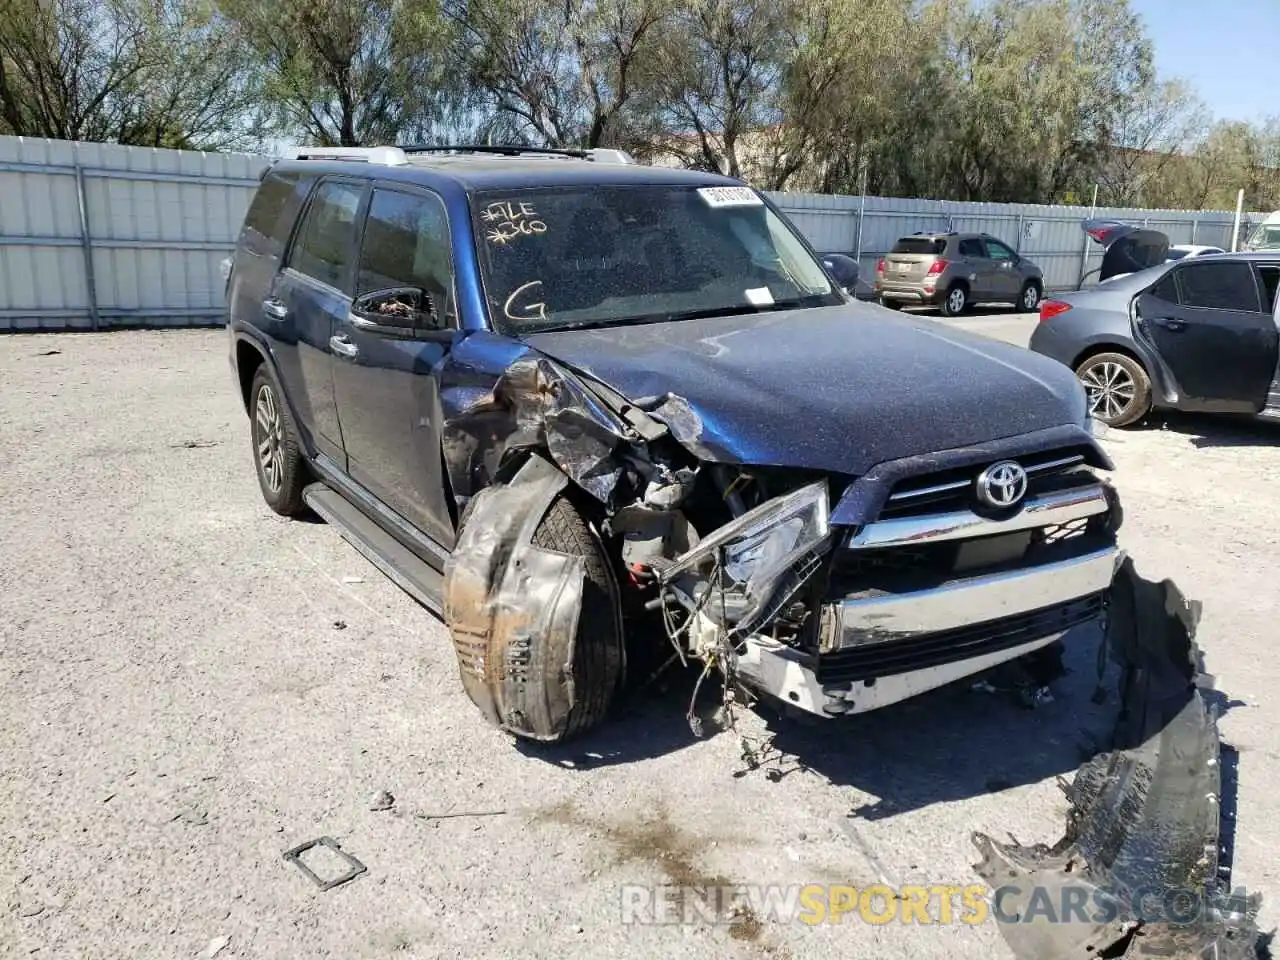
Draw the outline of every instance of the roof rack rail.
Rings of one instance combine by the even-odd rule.
[[[406,154],[431,153],[475,153],[514,157],[525,156],[565,157],[600,162],[625,163],[635,163],[634,159],[624,151],[612,149],[596,148],[589,149],[569,148],[530,147],[517,145],[462,144],[458,145],[414,145],[401,148]]]
[[[405,165],[409,162],[405,149],[393,146],[382,146],[378,147],[298,147],[293,154],[293,159],[329,159],[362,161],[374,164],[393,166]]]

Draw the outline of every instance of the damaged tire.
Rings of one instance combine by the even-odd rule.
[[[567,675],[564,666],[570,662],[569,651],[553,643],[534,653],[533,665],[541,679],[542,697],[524,706],[524,720],[534,728],[537,739],[547,742],[563,742],[600,723],[607,713],[621,677],[623,661],[623,637],[612,570],[600,540],[573,503],[562,494],[556,498],[534,532],[532,544],[540,548],[583,558],[585,568],[581,611],[572,645],[572,663]],[[552,718],[563,715],[567,706],[568,716],[561,731],[546,729]]]

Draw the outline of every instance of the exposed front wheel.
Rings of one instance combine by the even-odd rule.
[[[944,316],[953,317],[962,314],[968,305],[968,291],[964,285],[958,283],[952,285],[947,291],[942,302],[941,311]]]
[[[1019,299],[1019,305],[1024,312],[1034,312],[1038,308],[1042,294],[1039,285],[1033,281],[1028,281],[1023,287]]]
[[[1136,422],[1148,413],[1151,407],[1151,386],[1149,378],[1140,363],[1125,354],[1117,353],[1101,353],[1088,358],[1078,366],[1076,373],[1087,393],[1091,415],[1109,426],[1122,427]]]
[[[597,725],[606,715],[620,681],[623,664],[623,636],[612,570],[601,542],[573,503],[562,495],[554,501],[533,534],[532,544],[543,549],[583,557],[585,568],[581,609],[575,635],[571,638],[550,637],[540,649],[530,649],[529,684],[519,702],[504,705],[520,714],[520,722],[507,724],[518,736],[525,732],[541,742],[563,742]]]
[[[258,368],[252,383],[250,394],[251,435],[257,475],[264,499],[273,512],[293,518],[307,511],[301,493],[306,482],[306,467],[294,423],[277,383],[264,364]]]

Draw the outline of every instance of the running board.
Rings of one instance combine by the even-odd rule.
[[[442,616],[444,576],[385,531],[365,514],[325,483],[317,482],[307,486],[303,492],[304,501],[321,518],[338,529],[342,537],[393,582],[419,603],[438,616]]]
[[[1280,419],[1280,361],[1278,363],[1269,387],[1266,403],[1263,410],[1259,412],[1258,416],[1265,419],[1273,420]]]

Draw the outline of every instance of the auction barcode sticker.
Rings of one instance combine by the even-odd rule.
[[[696,191],[710,207],[756,206],[764,205],[762,199],[751,188],[743,186],[717,186],[700,188]]]

